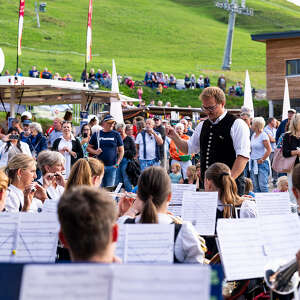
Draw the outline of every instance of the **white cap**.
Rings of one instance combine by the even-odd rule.
[[[30,119],[32,119],[32,114],[28,111],[24,111],[21,115],[21,117],[25,116],[29,118]]]
[[[93,119],[95,118],[97,120],[97,124],[99,124],[99,120],[97,116],[92,114],[90,115],[88,115],[88,123]]]

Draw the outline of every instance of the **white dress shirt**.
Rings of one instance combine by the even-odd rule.
[[[20,207],[22,208],[24,205],[24,195],[22,191],[18,188],[11,184],[10,184],[7,191],[7,194],[5,207],[8,212],[19,212]],[[30,212],[37,212],[42,210],[43,203],[42,205],[42,203],[39,199],[33,198],[29,211]]]
[[[248,158],[250,157],[250,133],[249,128],[246,124],[242,119],[236,119],[231,127],[230,134],[233,142],[233,146],[235,150],[237,156],[239,155]],[[194,133],[191,138],[187,141],[188,147],[188,154],[191,154],[200,152],[200,137],[204,121],[201,121],[195,129]],[[210,121],[213,124],[217,124],[226,116],[227,112],[226,110],[215,122]]]
[[[200,240],[199,242],[198,234],[196,230],[193,225],[189,222],[183,222],[183,223],[176,239],[174,247],[174,252],[176,257],[180,262],[185,263],[203,263],[205,255],[204,251],[202,250]],[[158,224],[172,224],[173,222],[172,218],[166,214],[158,213]],[[118,223],[122,224],[130,217],[125,215],[119,218]],[[139,223],[140,219],[140,215],[135,218],[135,222]]]
[[[47,196],[48,194],[50,198],[58,201],[64,192],[64,187],[60,185],[59,186],[57,183],[56,188],[52,185],[49,186],[46,191],[47,191]],[[42,177],[38,180],[41,185],[43,185],[43,177]]]

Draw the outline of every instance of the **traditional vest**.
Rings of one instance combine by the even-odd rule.
[[[228,113],[218,124],[213,124],[208,119],[204,121],[200,136],[200,149],[201,171],[202,178],[204,178],[204,174],[209,166],[216,162],[221,162],[227,165],[231,169],[233,165],[236,158],[236,153],[234,148],[232,139],[230,133],[231,128],[233,124],[236,119],[236,117]]]

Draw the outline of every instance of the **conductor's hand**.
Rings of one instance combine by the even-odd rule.
[[[101,148],[98,148],[95,152],[96,155],[99,155],[103,152]]]
[[[166,131],[166,135],[172,139],[177,137],[177,134],[175,130],[171,125],[167,125],[165,128]]]

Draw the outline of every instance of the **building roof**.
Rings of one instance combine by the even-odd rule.
[[[251,35],[251,37],[253,41],[266,42],[267,40],[280,39],[281,39],[300,38],[300,31],[289,31],[285,32],[275,32],[271,33],[255,34]]]

